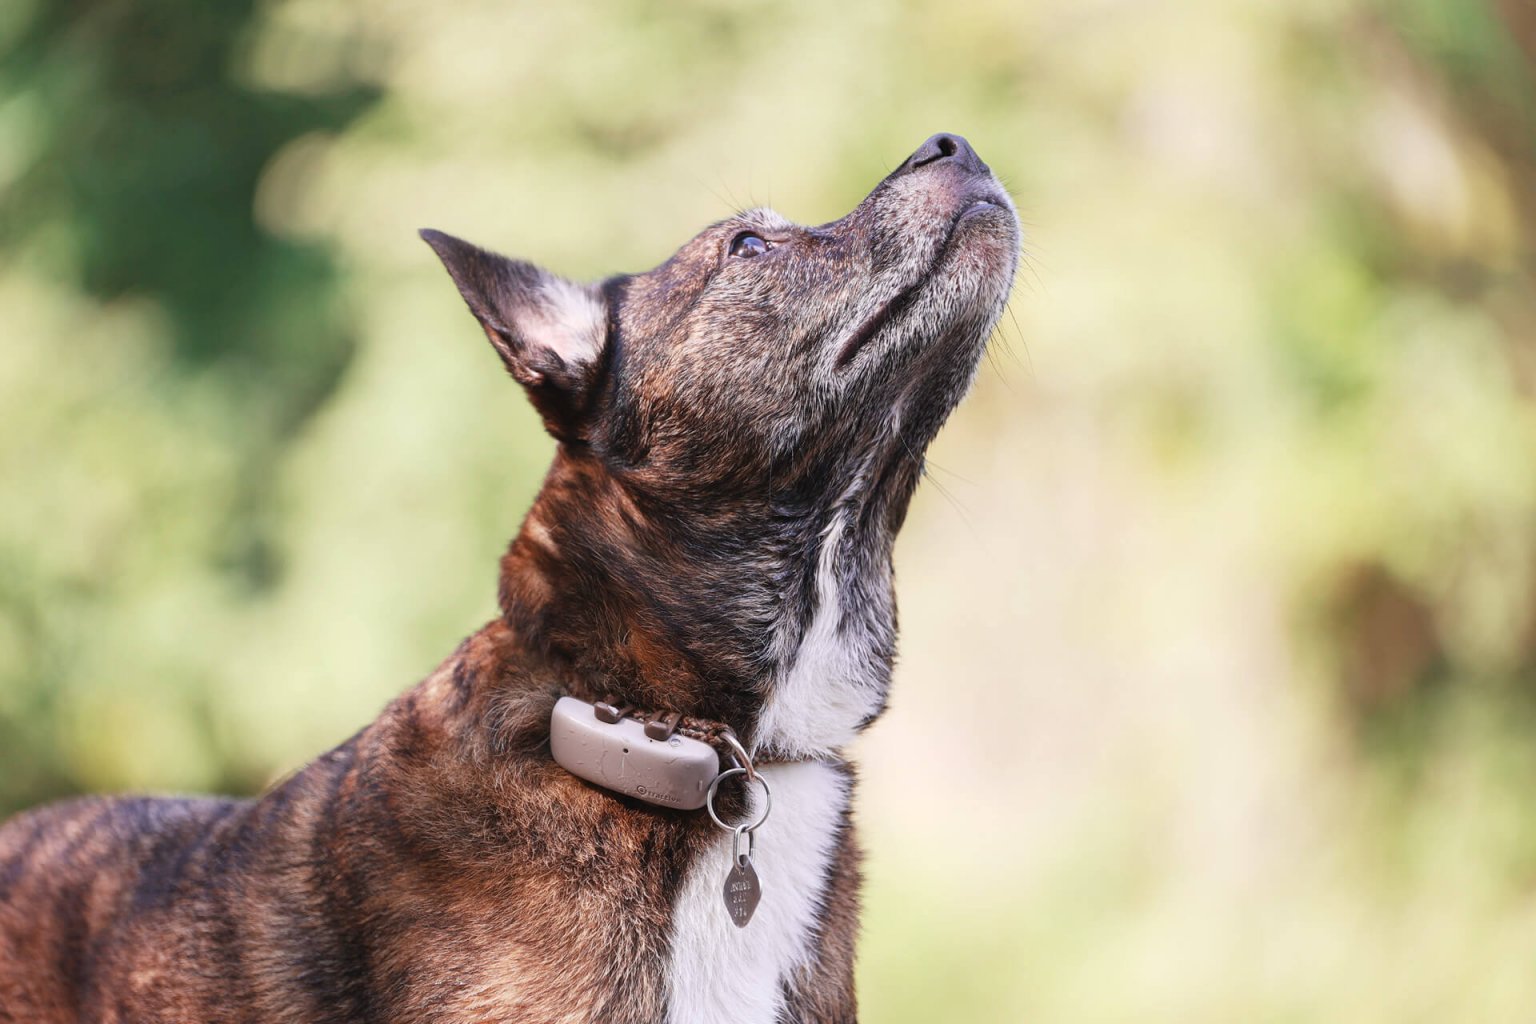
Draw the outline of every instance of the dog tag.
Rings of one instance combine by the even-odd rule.
[[[733,924],[743,929],[750,920],[761,898],[761,888],[757,873],[751,862],[752,835],[741,828],[734,831],[733,848],[733,865],[726,878],[724,888],[724,900],[727,911]],[[747,834],[747,852],[741,852],[741,836]]]

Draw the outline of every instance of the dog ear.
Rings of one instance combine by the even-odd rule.
[[[584,420],[606,344],[608,312],[601,289],[574,282],[525,262],[508,259],[441,232],[424,228],[419,235],[434,249],[511,375],[525,388],[552,436],[565,441],[583,440]]]

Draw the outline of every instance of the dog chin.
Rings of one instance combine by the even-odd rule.
[[[876,343],[896,352],[911,346],[921,351],[942,350],[957,358],[978,360],[993,327],[1002,314],[1016,270],[1019,250],[1013,212],[989,204],[984,210],[964,213],[936,268],[915,297],[904,323],[891,325],[898,337]]]

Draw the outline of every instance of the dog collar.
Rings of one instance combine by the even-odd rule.
[[[722,888],[724,906],[733,925],[745,928],[761,899],[762,887],[752,860],[755,831],[768,819],[773,797],[767,780],[756,772],[749,756],[732,729],[720,723],[686,717],[674,712],[643,713],[610,698],[592,703],[565,695],[557,701],[551,717],[551,750],[555,761],[572,774],[610,790],[661,806],[689,810],[706,808],[715,825],[732,834],[732,864]],[[721,819],[713,802],[722,780],[737,776],[761,786],[764,794],[755,819],[732,825]],[[721,771],[721,756],[729,756],[736,764]]]
[[[712,785],[722,773],[722,758],[728,757],[751,778],[756,779],[751,760],[732,729],[722,723],[685,716],[675,712],[644,712],[610,697],[594,703],[563,695],[553,709],[550,726],[551,750],[554,760],[572,774],[615,792],[664,807],[692,810],[706,806]]]

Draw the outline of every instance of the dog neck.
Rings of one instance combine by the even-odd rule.
[[[882,710],[894,651],[894,611],[891,596],[890,542],[846,495],[822,508],[792,509],[768,496],[715,503],[699,500],[682,510],[653,499],[611,472],[588,452],[561,447],[537,499],[502,561],[500,599],[505,619],[527,648],[550,660],[575,696],[591,700],[611,693],[640,707],[678,712],[729,724],[753,750],[779,757],[812,757],[838,751]]]

